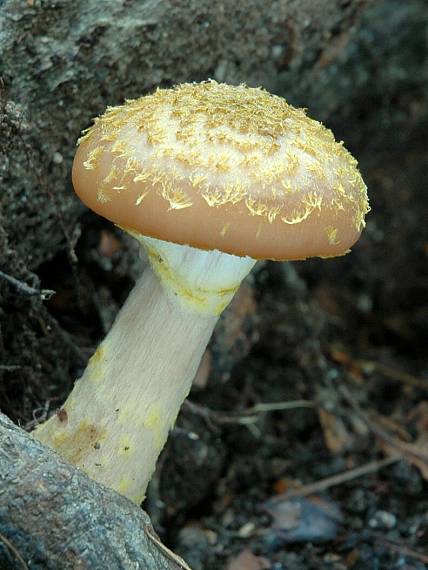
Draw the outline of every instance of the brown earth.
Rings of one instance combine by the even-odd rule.
[[[427,126],[428,119],[427,12],[424,1],[272,1],[105,1],[101,10],[95,0],[4,1],[0,6],[0,179],[1,183],[0,250],[0,273],[0,410],[26,428],[56,411],[114,317],[141,268],[135,245],[110,225],[84,210],[70,191],[70,166],[78,133],[105,106],[146,92],[156,86],[210,77],[233,83],[261,84],[324,121],[359,159],[373,207],[362,239],[345,259],[260,265],[220,323],[194,389],[163,454],[145,507],[164,542],[187,560],[194,570],[311,569],[422,569],[428,567],[428,369],[426,344],[428,311]],[[298,495],[314,482],[316,499]],[[321,481],[336,474],[347,474],[332,486]],[[56,290],[48,301],[36,293],[42,289]],[[353,469],[369,465],[372,471],[359,476]],[[275,410],[263,411],[261,403],[276,403]],[[298,494],[293,504],[284,492]]]

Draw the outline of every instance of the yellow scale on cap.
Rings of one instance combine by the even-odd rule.
[[[360,231],[364,225],[364,217],[369,210],[366,187],[356,167],[357,162],[343,146],[335,141],[333,134],[320,123],[307,117],[304,110],[292,107],[284,99],[270,94],[260,88],[249,88],[244,85],[231,87],[211,80],[197,84],[183,84],[171,89],[159,89],[151,95],[126,101],[124,105],[108,109],[83,136],[80,140],[90,141],[93,136],[99,137],[102,144],[91,151],[83,167],[94,170],[104,151],[103,143],[114,142],[109,149],[115,157],[128,157],[127,167],[120,173],[115,167],[114,161],[98,192],[98,199],[105,202],[110,199],[105,187],[118,192],[126,191],[126,185],[121,182],[129,172],[135,173],[134,181],[145,180],[168,202],[171,209],[189,208],[193,202],[179,183],[190,179],[192,187],[198,190],[208,205],[213,207],[242,202],[252,215],[264,217],[271,223],[278,217],[286,224],[296,224],[302,222],[321,205],[336,211],[343,210],[346,202],[351,206],[354,226]],[[143,164],[134,158],[135,149],[120,139],[120,132],[131,124],[154,149],[156,157],[168,159],[178,165],[172,170],[161,165]],[[312,188],[309,196],[303,196],[298,208],[290,212],[286,198],[300,191],[302,181]],[[357,190],[346,192],[342,184],[333,184],[326,198],[325,186],[335,175],[348,182]],[[147,190],[137,198],[136,205],[143,205]],[[333,240],[333,228],[328,228],[329,240]],[[257,192],[252,191],[258,185]]]

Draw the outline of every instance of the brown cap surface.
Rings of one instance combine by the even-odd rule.
[[[198,84],[183,84],[171,89],[158,90],[153,94],[108,109],[82,137],[73,166],[73,183],[76,193],[89,208],[124,228],[148,236],[204,249],[216,249],[237,255],[274,259],[300,259],[313,256],[327,257],[344,254],[358,238],[364,225],[364,216],[369,210],[366,189],[354,159],[323,125],[307,117],[304,111],[288,105],[284,99],[269,94],[263,90],[241,86],[236,87],[210,81]]]

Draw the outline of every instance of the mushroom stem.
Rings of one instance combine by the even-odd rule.
[[[202,356],[222,309],[232,298],[242,279],[250,270],[255,261],[248,258],[241,258],[218,252],[208,252],[146,238],[141,238],[148,252],[152,267],[147,268],[139,280],[119,313],[111,330],[91,358],[83,375],[76,383],[60,412],[35,429],[34,436],[42,442],[55,449],[70,462],[78,466],[92,478],[126,496],[137,504],[141,502],[161,451],[182,404],[189,391]]]

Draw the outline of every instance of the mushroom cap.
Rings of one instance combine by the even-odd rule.
[[[357,162],[322,124],[307,117],[304,110],[292,107],[283,99],[258,88],[220,84],[210,80],[202,83],[183,84],[171,89],[159,89],[154,93],[107,110],[81,138],[73,166],[73,183],[76,193],[89,208],[131,232],[208,250],[214,249],[241,256],[282,260],[301,259],[313,256],[328,257],[345,254],[358,238],[364,226],[364,216],[369,210],[366,187],[357,168]]]

